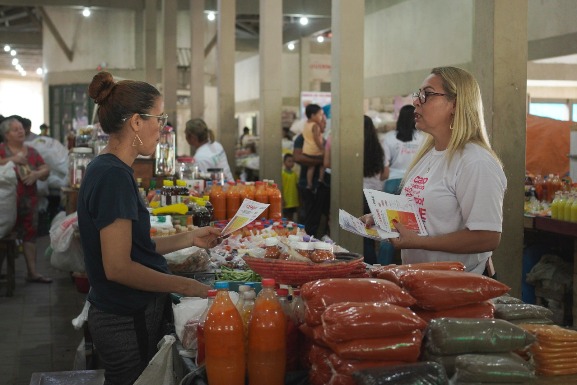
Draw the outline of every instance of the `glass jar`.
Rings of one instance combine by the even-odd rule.
[[[315,242],[314,246],[315,248],[310,258],[314,263],[319,263],[336,259],[332,249],[332,245],[324,242]]]
[[[85,174],[87,166],[94,157],[92,150],[92,148],[86,147],[74,147],[69,157],[69,179],[70,187],[75,188],[79,188]]]
[[[191,180],[198,179],[199,170],[197,165],[194,163],[194,159],[191,157],[181,157],[177,160],[179,161],[178,166],[178,179],[185,180]]]
[[[309,242],[304,242],[300,241],[302,242],[295,242],[295,248],[298,253],[303,256],[307,258],[311,259],[314,248],[313,243]]]
[[[174,129],[170,126],[165,126],[161,131],[159,141],[156,148],[155,169],[155,174],[158,176],[174,176],[176,171],[175,144],[175,134]]]
[[[93,143],[94,137],[93,139],[94,125],[89,125],[87,126],[78,128],[75,138],[75,147],[93,147]]]
[[[207,171],[210,175],[210,180],[214,182],[215,180],[219,185],[224,185],[225,181],[224,172],[222,168],[211,168],[207,169]]]
[[[266,258],[275,259],[279,259],[281,252],[281,251],[278,246],[278,238],[274,237],[270,237],[265,239],[265,253],[264,257]]]

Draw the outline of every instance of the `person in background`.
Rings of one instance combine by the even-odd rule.
[[[34,140],[38,135],[32,132],[31,129],[31,123],[30,119],[25,118],[18,116],[17,118],[21,123],[24,129],[26,134],[26,138],[25,140],[26,142],[30,142]]]
[[[88,316],[88,325],[102,365],[105,370],[105,384],[133,384],[140,375],[156,352],[157,344],[168,331],[167,325],[172,313],[169,293],[178,293],[190,297],[207,297],[209,286],[193,279],[170,275],[164,254],[192,246],[207,248],[217,245],[221,230],[208,226],[170,236],[151,239],[150,234],[150,215],[140,196],[132,167],[136,157],[152,155],[160,138],[160,130],[165,126],[168,117],[163,111],[163,99],[156,88],[146,82],[127,80],[116,82],[109,72],[98,72],[89,85],[88,94],[98,106],[98,117],[103,131],[110,136],[107,146],[89,163],[78,194],[78,224],[87,272],[91,287],[88,298],[91,305]]]
[[[390,239],[395,248],[400,249],[403,264],[440,261],[459,261],[465,265],[466,271],[481,274],[491,265],[491,252],[500,244],[503,216],[503,201],[507,183],[500,160],[491,148],[485,127],[481,95],[478,84],[472,75],[464,70],[453,67],[435,67],[413,96],[415,126],[420,130],[429,134],[408,169],[403,181],[401,195],[413,198],[429,236],[419,236],[398,222],[395,226],[401,236]],[[371,215],[362,218],[369,227],[374,222]],[[492,272],[486,271],[486,275],[493,276]]]
[[[293,170],[295,163],[293,155],[286,153],[283,158],[282,183],[283,211],[283,217],[295,222],[298,206],[299,208],[298,190],[297,186],[298,176]]]
[[[39,126],[40,130],[40,136],[50,136],[49,126],[46,124],[44,123]]]
[[[385,151],[385,162],[389,167],[389,174],[388,179],[385,183],[385,192],[394,193],[398,192],[398,187],[408,167],[413,159],[424,139],[424,135],[416,129],[414,115],[415,107],[411,105],[406,105],[401,108],[396,125],[396,130],[386,133],[383,138],[381,144]]]
[[[382,190],[383,182],[387,177],[390,170],[384,164],[384,151],[379,142],[377,132],[372,119],[369,116],[363,115],[364,137],[364,149],[363,172],[363,189]],[[364,261],[369,264],[373,264],[377,263],[376,247],[376,243],[373,239],[363,238],[363,246]],[[369,214],[370,210],[363,192],[363,214]]]
[[[321,122],[325,119],[324,111],[318,104],[308,104],[305,110],[305,113],[308,119],[304,127],[302,134],[304,138],[304,144],[302,150],[304,155],[306,156],[323,160],[324,152],[324,141],[323,136],[324,130],[321,129]],[[307,180],[307,189],[313,189],[314,182],[313,177],[322,183],[324,175],[324,167],[322,163],[314,168],[308,168],[306,176]]]
[[[26,133],[20,121],[14,117],[9,117],[0,123],[0,133],[5,141],[0,144],[0,166],[12,161],[15,165],[18,180],[17,187],[17,218],[15,226],[17,237],[23,241],[23,250],[27,268],[27,274],[26,281],[36,283],[51,283],[52,279],[40,275],[36,269],[36,242],[38,222],[37,204],[38,200],[36,182],[40,180],[46,180],[50,172],[50,168],[35,149],[25,144]]]
[[[228,161],[226,154],[222,145],[215,141],[211,143],[209,130],[204,120],[197,118],[190,120],[186,123],[185,134],[186,139],[189,145],[195,149],[194,160],[200,171],[206,174],[208,169],[213,168],[222,168],[226,180],[234,180]]]
[[[239,138],[239,147],[242,148],[246,147],[249,144],[254,141],[254,137],[250,134],[250,130],[246,125],[243,129],[243,133]]]

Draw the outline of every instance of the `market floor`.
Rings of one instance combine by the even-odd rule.
[[[16,259],[16,286],[13,297],[6,297],[6,281],[0,283],[0,383],[4,385],[29,385],[33,372],[53,372],[73,370],[76,351],[83,337],[83,330],[74,330],[71,321],[80,314],[84,304],[85,295],[78,292],[69,273],[54,269],[44,252],[49,243],[49,236],[44,236],[37,240],[37,263],[39,273],[52,278],[52,284],[30,283],[25,282],[26,266],[22,255]],[[5,274],[5,262],[1,272]]]

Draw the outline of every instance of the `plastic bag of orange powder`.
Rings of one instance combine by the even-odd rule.
[[[328,306],[322,316],[324,339],[328,342],[337,342],[369,338],[381,338],[409,333],[416,329],[423,330],[427,324],[412,311],[406,308],[381,302],[366,302],[360,303],[344,302]]]
[[[397,337],[392,337],[356,340],[329,344],[332,350],[341,358],[355,360],[392,361],[415,362],[419,358],[422,338],[422,331],[416,330],[411,333],[402,335]]]
[[[402,287],[408,291],[417,301],[417,306],[426,310],[441,310],[454,308],[483,301],[500,296],[510,290],[510,287],[493,279],[477,274],[465,272],[451,271],[429,271],[422,270],[418,271],[409,271],[401,277],[401,281]]]
[[[449,261],[441,261],[437,262],[431,262],[400,265],[389,265],[376,268],[371,272],[371,276],[378,278],[385,279],[400,285],[400,278],[408,271],[426,270],[461,271],[465,271],[465,266],[461,262]]]
[[[329,305],[344,302],[384,302],[397,305],[404,307],[408,307],[414,305],[416,301],[407,292],[391,282],[379,279],[363,278],[334,278],[330,279],[322,279],[306,283],[301,288],[301,295],[304,300],[306,305],[305,320],[308,325],[313,326],[321,324],[321,315]]]
[[[490,319],[494,318],[494,305],[489,301],[484,301],[479,303],[467,305],[455,308],[437,311],[426,310],[415,307],[411,308],[417,315],[425,321],[429,322],[433,319],[444,317],[457,318],[485,318]]]

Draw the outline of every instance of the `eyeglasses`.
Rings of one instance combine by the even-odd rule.
[[[159,115],[143,114],[139,114],[140,116],[145,117],[150,117],[157,118],[160,129],[164,128],[167,124],[168,119],[168,115],[167,114]]]
[[[419,91],[412,94],[413,102],[417,99],[419,100],[421,104],[425,104],[429,96],[447,96],[447,94],[434,92],[430,92],[419,89]]]

